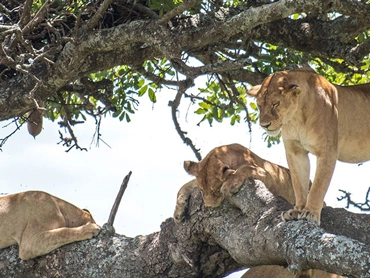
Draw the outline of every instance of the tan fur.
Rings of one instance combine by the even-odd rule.
[[[174,217],[173,217],[176,224],[178,224],[184,221],[185,217],[186,209],[188,204],[188,200],[193,191],[197,186],[196,179],[193,179],[187,183],[182,186],[178,192],[177,196],[176,209],[175,207]]]
[[[253,87],[248,93],[256,98],[260,113],[260,124],[269,134],[276,135],[281,131],[286,153],[287,160],[292,177],[293,186],[295,194],[295,205],[293,210],[283,213],[282,220],[303,219],[312,220],[319,224],[323,200],[328,188],[337,160],[354,163],[359,163],[370,159],[370,84],[343,87],[334,85],[310,69],[295,70],[278,72],[266,78],[261,85]],[[314,154],[317,158],[317,167],[311,190],[309,192],[309,177],[310,167],[308,153]]]
[[[218,207],[226,196],[237,192],[247,178],[253,178],[262,181],[271,192],[284,198],[293,205],[295,199],[291,181],[289,169],[278,165],[261,158],[248,149],[241,145],[237,144],[232,144],[213,148],[201,162],[184,161],[184,168],[189,174],[193,175],[197,178],[192,180],[181,187],[178,193],[176,208],[174,214],[174,219],[177,224],[181,223],[184,219],[188,199],[198,184],[202,194],[206,206]],[[300,271],[295,276],[282,267],[278,266],[261,266],[256,268],[252,268],[247,277],[285,277],[284,275],[288,273],[290,277],[303,278],[307,277],[322,278],[334,278],[343,276],[331,276],[332,274],[318,270],[312,270]]]
[[[340,278],[344,277],[339,275],[328,273],[324,271],[320,270],[313,270],[312,273],[307,275],[302,273],[297,276],[288,271],[288,269],[284,267],[280,266],[257,266],[259,267],[255,267],[251,268],[242,275],[241,278],[310,278]]]
[[[66,244],[91,238],[99,233],[100,227],[96,224],[90,213],[86,210],[82,210],[67,202],[47,193],[38,191],[29,191],[0,197],[0,248],[4,248],[14,244],[19,244],[19,258],[26,260],[46,254],[59,247]]]
[[[184,161],[184,169],[190,174],[196,177],[197,184],[202,192],[204,200],[206,206],[216,207],[220,205],[223,200],[225,195],[229,195],[237,192],[247,177],[258,179],[265,183],[269,190],[274,194],[282,196],[291,203],[294,202],[294,194],[291,189],[292,188],[289,169],[275,164],[261,158],[248,149],[238,144],[233,144],[222,146],[215,148],[207,154],[207,156],[200,162]]]

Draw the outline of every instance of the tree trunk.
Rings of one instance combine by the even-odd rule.
[[[18,257],[18,249],[15,245],[0,251],[0,277],[164,277],[222,277],[237,270],[248,267],[267,264],[272,265],[289,265],[290,271],[297,271],[301,269],[315,268],[342,275],[357,277],[370,277],[370,239],[367,232],[370,228],[369,215],[351,213],[343,209],[324,208],[322,215],[322,227],[306,221],[281,222],[280,213],[290,208],[289,204],[281,198],[273,196],[266,188],[263,183],[247,180],[239,192],[224,201],[219,208],[205,208],[200,193],[197,189],[190,198],[186,221],[177,226],[172,218],[162,222],[161,231],[149,235],[132,238],[116,234],[105,225],[99,236],[91,240],[71,244],[58,249],[50,254],[28,261],[21,261]]]

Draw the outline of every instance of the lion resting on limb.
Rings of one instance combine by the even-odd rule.
[[[225,196],[230,195],[237,192],[247,178],[252,178],[260,180],[264,183],[273,194],[278,195],[286,199],[289,203],[294,203],[294,194],[291,183],[289,169],[275,164],[261,158],[248,149],[239,144],[233,144],[213,148],[201,162],[184,161],[184,166],[185,170],[196,178],[183,186],[178,193],[178,197],[174,217],[175,221],[178,223],[182,222],[184,215],[184,211],[187,204],[187,200],[194,188],[198,186],[201,191],[206,206],[215,207],[219,206],[223,200]]]
[[[4,248],[17,243],[19,247],[19,257],[23,260],[31,259],[46,254],[63,245],[82,240],[90,239],[99,233],[100,227],[96,225],[94,219],[88,211],[82,210],[71,204],[47,193],[39,191],[29,191],[21,193],[8,195],[0,197],[0,248]]]
[[[323,201],[329,185],[337,160],[353,163],[358,163],[370,160],[370,84],[351,86],[341,86],[333,85],[323,77],[317,74],[311,68],[282,71],[268,76],[260,86],[255,86],[247,93],[256,98],[260,113],[260,124],[268,134],[275,136],[281,131],[295,194],[295,208],[282,214],[283,220],[302,219],[311,220],[320,224],[320,218]],[[311,153],[317,157],[317,164],[315,176],[310,191],[309,184],[310,165],[308,153]]]
[[[185,218],[186,209],[190,195],[197,186],[200,188],[206,206],[216,207],[220,205],[226,195],[237,193],[247,178],[253,178],[262,181],[266,186],[274,195],[278,195],[286,199],[289,203],[294,204],[294,192],[292,186],[289,169],[270,162],[261,158],[248,149],[239,144],[233,144],[213,148],[201,162],[184,161],[184,166],[185,170],[196,178],[187,183],[181,187],[178,193],[176,206],[174,214],[174,221],[178,224],[182,222]],[[269,277],[324,278],[338,278],[343,277],[318,270],[299,271],[295,276],[286,269],[279,266],[260,266],[253,268],[245,274],[245,278]]]

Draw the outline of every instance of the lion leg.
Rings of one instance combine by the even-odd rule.
[[[32,235],[26,231],[22,236],[21,242],[19,244],[19,256],[22,260],[26,260],[30,259],[46,254],[59,247],[76,241],[80,241],[90,239],[95,236],[98,235],[100,228],[97,224],[93,223],[84,224],[86,225],[71,228],[67,227],[58,228],[53,230],[49,230],[36,233]]]
[[[336,151],[331,151],[317,158],[317,167],[314,180],[311,187],[310,191],[309,191],[306,205],[302,211],[298,214],[298,219],[309,220],[316,222],[320,226],[320,220],[321,212],[324,202],[324,198],[330,183],[331,178],[336,164]]]
[[[221,191],[225,196],[229,196],[238,192],[240,188],[243,184],[247,178],[251,178],[260,180],[265,183],[266,183],[268,174],[264,169],[254,165],[244,165],[239,168],[232,174],[228,177],[221,187]]]
[[[310,165],[309,161],[308,152],[299,144],[294,141],[289,140],[285,140],[284,143],[288,165],[290,170],[292,182],[295,198],[295,205],[293,209],[283,212],[281,216],[283,221],[297,220],[300,212],[305,208],[306,204],[310,181],[309,179]]]
[[[313,277],[313,273],[312,269],[308,270],[300,271],[295,275],[295,278],[308,278]]]
[[[176,207],[175,208],[174,215],[173,217],[176,224],[178,224],[184,221],[185,217],[186,209],[188,204],[188,200],[190,196],[194,190],[197,186],[196,179],[193,179],[181,187],[177,195]]]

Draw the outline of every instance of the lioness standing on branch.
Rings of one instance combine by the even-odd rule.
[[[281,131],[293,185],[296,200],[294,208],[282,214],[283,220],[302,219],[312,220],[320,224],[320,216],[324,198],[328,188],[337,160],[353,163],[360,163],[370,159],[370,84],[351,86],[340,86],[332,84],[309,68],[278,72],[267,77],[260,86],[254,86],[247,94],[256,98],[260,113],[260,124],[269,135],[276,136]],[[308,153],[314,154],[317,158],[317,167],[312,186],[309,192],[309,182],[310,166]]]
[[[77,241],[89,239],[98,234],[100,229],[89,212],[78,208],[71,204],[47,193],[39,191],[29,191],[0,197],[0,248],[4,248],[14,244],[19,244],[19,258],[26,260],[46,254],[63,245]]]

